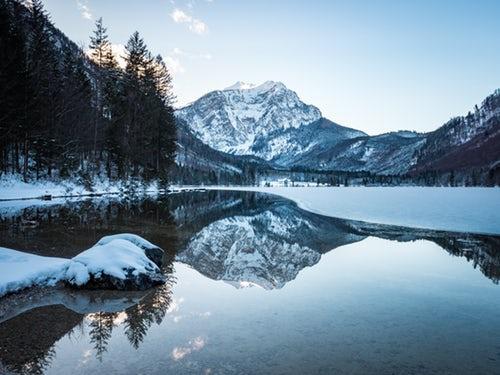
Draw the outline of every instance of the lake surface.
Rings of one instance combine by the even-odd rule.
[[[167,285],[147,292],[88,292],[57,288],[23,292],[0,299],[0,372],[47,374],[125,373],[140,374],[190,373],[195,374],[330,373],[367,374],[500,374],[500,236],[494,236],[409,228],[326,217],[302,210],[289,200],[260,193],[221,191],[179,193],[153,198],[119,199],[98,199],[70,202],[53,201],[44,205],[0,210],[0,246],[51,256],[71,257],[91,246],[104,235],[126,232],[136,233],[165,249]]]

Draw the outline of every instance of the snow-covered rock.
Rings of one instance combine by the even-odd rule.
[[[93,289],[143,290],[162,283],[165,281],[158,266],[146,255],[146,251],[132,242],[121,238],[105,240],[103,244],[98,244],[73,258],[66,271],[65,277],[65,281],[71,285]]]
[[[45,257],[5,248],[0,248],[0,296],[32,286],[53,286],[59,282],[64,282],[72,286],[83,288],[94,289],[143,290],[165,282],[165,278],[160,271],[162,250],[156,246],[138,236],[130,234],[124,234],[105,237],[91,248],[70,259],[51,257]]]
[[[128,241],[132,243],[143,250],[147,258],[154,262],[158,267],[161,267],[164,253],[162,249],[141,237],[137,235],[128,233],[122,233],[103,237],[97,242],[96,246],[108,245],[112,241],[119,239]]]

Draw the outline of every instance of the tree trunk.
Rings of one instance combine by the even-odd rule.
[[[28,135],[29,134],[25,133],[24,148],[24,158],[23,165],[24,163],[23,170],[23,178],[24,182],[27,182],[28,170],[28,161],[29,155],[28,157],[29,151],[28,139]]]

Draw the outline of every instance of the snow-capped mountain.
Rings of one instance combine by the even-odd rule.
[[[176,116],[187,124],[196,137],[209,146],[217,150],[238,155],[254,155],[269,161],[276,161],[278,164],[307,151],[319,144],[366,135],[356,130],[345,128],[330,122],[325,122],[318,108],[303,103],[295,92],[289,89],[281,82],[268,81],[260,85],[239,82],[223,90],[210,92],[191,104],[176,111]],[[321,127],[321,135],[307,127],[314,124]]]
[[[421,133],[401,131],[371,136],[357,130],[341,126],[322,117],[318,108],[303,103],[295,92],[279,82],[268,81],[260,85],[238,82],[224,90],[210,92],[189,105],[176,111],[177,116],[196,138],[213,149],[233,155],[249,155],[260,158],[280,167],[301,167],[313,170],[367,171],[379,174],[403,174],[414,171],[420,172],[431,169],[489,168],[500,159],[500,89],[491,95],[478,107],[466,116],[454,118],[433,132]]]
[[[183,253],[178,256],[178,260],[188,263],[195,262],[197,267],[209,274],[211,278],[224,280],[236,286],[258,285],[266,289],[280,288],[287,282],[294,279],[302,268],[316,264],[322,255],[311,248],[286,240],[291,236],[289,232],[297,229],[292,226],[294,222],[278,217],[269,211],[255,217],[239,216],[220,220],[211,224],[194,236]],[[269,225],[269,230],[264,226],[259,226],[258,221]]]
[[[318,215],[301,209],[293,202],[279,197],[265,194],[233,191],[212,192],[211,199],[195,198],[178,206],[172,215],[182,228],[177,239],[178,248],[175,259],[192,267],[205,276],[215,280],[224,281],[238,288],[252,286],[259,286],[266,289],[278,289],[295,279],[302,270],[318,263],[323,255],[339,247],[371,237],[400,241],[426,240],[434,242],[454,256],[464,256],[490,278],[497,281],[500,277],[500,255],[497,250],[500,241],[487,236],[463,233],[456,233],[347,220]],[[201,214],[192,216],[193,209]]]

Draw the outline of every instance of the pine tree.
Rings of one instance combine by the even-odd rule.
[[[53,153],[50,147],[53,142],[52,134],[54,123],[54,114],[56,110],[56,102],[58,86],[57,70],[58,66],[51,34],[48,28],[49,19],[40,0],[33,0],[31,4],[30,16],[28,24],[27,61],[27,75],[33,87],[32,95],[26,99],[28,108],[26,122],[30,128],[27,132],[26,146],[33,148],[37,180],[39,178],[43,168],[47,167],[48,174],[51,174]],[[25,175],[28,165],[29,150],[25,149],[24,171]]]
[[[93,161],[98,164],[98,150],[103,149],[98,144],[98,139],[102,138],[101,134],[103,133],[104,123],[104,117],[109,116],[110,88],[110,76],[112,72],[116,67],[116,63],[113,55],[112,48],[107,35],[107,30],[103,25],[102,17],[95,22],[95,29],[91,37],[89,46],[91,53],[91,58],[98,68],[96,71],[95,105],[96,109],[94,120],[93,151]]]
[[[55,29],[43,8],[41,0],[33,0],[29,8],[15,0],[0,0],[0,133],[0,172],[22,172],[25,179],[59,175],[64,178],[77,174],[91,181],[101,161],[105,160],[108,177],[127,178],[131,176],[147,180],[159,178],[166,182],[174,161],[176,130],[173,108],[172,79],[165,64],[160,56],[153,58],[139,34],[134,32],[127,44],[126,69],[119,68],[101,19],[96,24],[96,29],[90,41],[92,50],[90,58]]]
[[[24,101],[25,95],[28,95],[29,84],[25,73],[26,59],[26,40],[18,22],[20,8],[18,3],[3,0],[0,4],[0,125],[1,138],[0,143],[0,171],[7,172],[9,165],[12,173],[20,173],[20,140],[23,135],[26,122],[24,118],[25,112]]]

